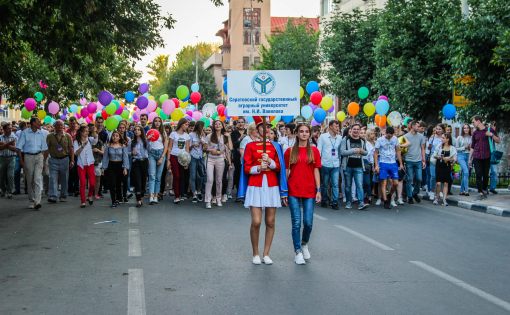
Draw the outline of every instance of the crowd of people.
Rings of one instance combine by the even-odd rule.
[[[274,127],[257,116],[250,125],[243,116],[229,123],[217,120],[206,127],[203,121],[189,121],[185,117],[175,124],[165,123],[158,116],[149,124],[147,115],[142,114],[138,123],[122,120],[115,131],[105,130],[103,117],[98,116],[93,124],[81,124],[72,116],[68,121],[56,120],[53,125],[42,126],[38,117],[31,118],[29,122],[3,122],[0,137],[0,189],[3,197],[12,198],[12,194],[21,194],[22,178],[31,209],[40,209],[43,194],[47,196],[48,203],[65,202],[69,196],[80,196],[80,207],[84,208],[103,198],[108,191],[112,209],[118,207],[134,196],[138,207],[157,204],[169,197],[176,206],[188,198],[194,204],[203,202],[205,208],[220,207],[230,200],[242,203],[251,210],[252,222],[250,232],[253,248],[253,264],[272,264],[269,253],[273,236],[276,208],[288,205],[291,213],[293,242],[296,264],[305,264],[310,257],[308,243],[312,229],[314,204],[338,210],[341,204],[348,210],[356,204],[358,210],[366,210],[373,205],[389,208],[421,202],[420,191],[425,190],[433,204],[448,205],[446,198],[451,192],[455,162],[461,166],[460,195],[469,195],[468,179],[473,166],[476,173],[477,199],[486,199],[489,192],[496,193],[496,168],[491,159],[494,143],[500,142],[495,126],[484,124],[481,117],[473,116],[472,125],[464,124],[457,135],[452,134],[452,127],[444,124],[429,125],[416,119],[405,126],[382,128],[364,125],[353,119],[341,122],[333,120],[323,127],[300,122],[285,123],[281,121]],[[258,244],[262,215],[265,214],[266,237],[262,259],[259,253]]]

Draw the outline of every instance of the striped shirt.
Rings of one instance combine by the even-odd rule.
[[[8,136],[2,135],[0,135],[0,142],[2,142],[5,144],[10,143],[8,142],[14,141],[15,144],[17,140],[17,138],[14,133],[12,133]],[[5,150],[0,150],[0,157],[10,157],[15,156],[17,155],[16,151],[12,151],[8,149],[3,149]]]

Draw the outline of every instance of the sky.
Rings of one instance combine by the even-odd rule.
[[[147,55],[137,62],[135,68],[143,73],[140,82],[146,82],[152,77],[147,72],[147,66],[157,55],[164,54],[170,55],[170,63],[174,60],[177,53],[184,45],[194,45],[197,41],[204,42],[221,43],[221,39],[215,35],[217,31],[223,27],[222,22],[228,19],[228,0],[224,0],[225,5],[220,7],[215,7],[210,0],[155,0],[161,7],[162,13],[167,12],[172,14],[173,18],[177,20],[173,29],[162,31],[161,35],[163,39],[164,46],[153,50],[151,49],[147,51]],[[319,16],[320,6],[320,0],[271,0],[271,16],[315,17]]]

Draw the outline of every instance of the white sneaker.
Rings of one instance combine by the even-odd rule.
[[[377,199],[376,203],[375,204],[376,206],[380,206],[382,203],[381,199]]]
[[[211,209],[212,207],[211,208],[211,203],[210,202],[206,202],[206,206],[205,204],[206,209]]]
[[[429,200],[434,201],[435,199],[435,194],[431,192],[428,193],[429,196]]]
[[[403,205],[404,203],[402,199],[403,198],[399,198],[397,201],[398,206],[399,205]]]
[[[393,199],[391,201],[391,206],[393,207],[397,207],[397,205]]]
[[[260,265],[261,263],[261,261],[260,256],[256,255],[258,256],[254,256],[252,260],[252,263],[256,265]]]
[[[223,206],[221,201],[218,201],[217,204],[218,207],[222,207]]]
[[[269,256],[264,256],[262,260],[263,263],[267,265],[272,265],[273,263],[273,262]]]
[[[305,260],[309,260],[311,257],[308,247],[308,245],[302,245],[302,250],[303,256]]]
[[[225,203],[226,201],[227,203],[228,198],[226,194],[224,194],[221,200],[221,202]]]
[[[303,253],[302,252],[298,252],[295,257],[295,263],[299,265],[303,265],[307,263],[306,262],[303,256]]]
[[[216,204],[217,203],[216,198],[213,198],[211,201],[212,204]]]

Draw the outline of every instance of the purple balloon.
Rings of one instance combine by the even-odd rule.
[[[110,104],[113,99],[113,95],[108,91],[104,90],[98,94],[98,99],[100,103],[104,106],[106,106]]]
[[[330,112],[334,112],[335,108],[335,106],[331,106],[328,110],[327,112],[332,113]]]
[[[144,93],[148,92],[149,88],[149,84],[145,83],[143,83],[139,86],[138,91],[142,94],[146,94]]]
[[[382,96],[379,96],[378,100],[384,100],[388,101],[388,97],[384,95],[380,95]]]
[[[60,116],[60,119],[65,121],[67,119],[66,114],[64,114]]]
[[[149,102],[148,98],[144,96],[141,96],[137,98],[136,104],[139,109],[144,109],[148,106]]]
[[[120,106],[118,106],[120,107],[116,110],[115,115],[121,115],[124,109]]]
[[[319,123],[316,121],[314,120],[316,119],[312,119],[311,124],[311,126],[318,126],[321,124]]]
[[[97,104],[94,102],[90,102],[87,106],[87,111],[90,113],[95,113],[97,110]]]

